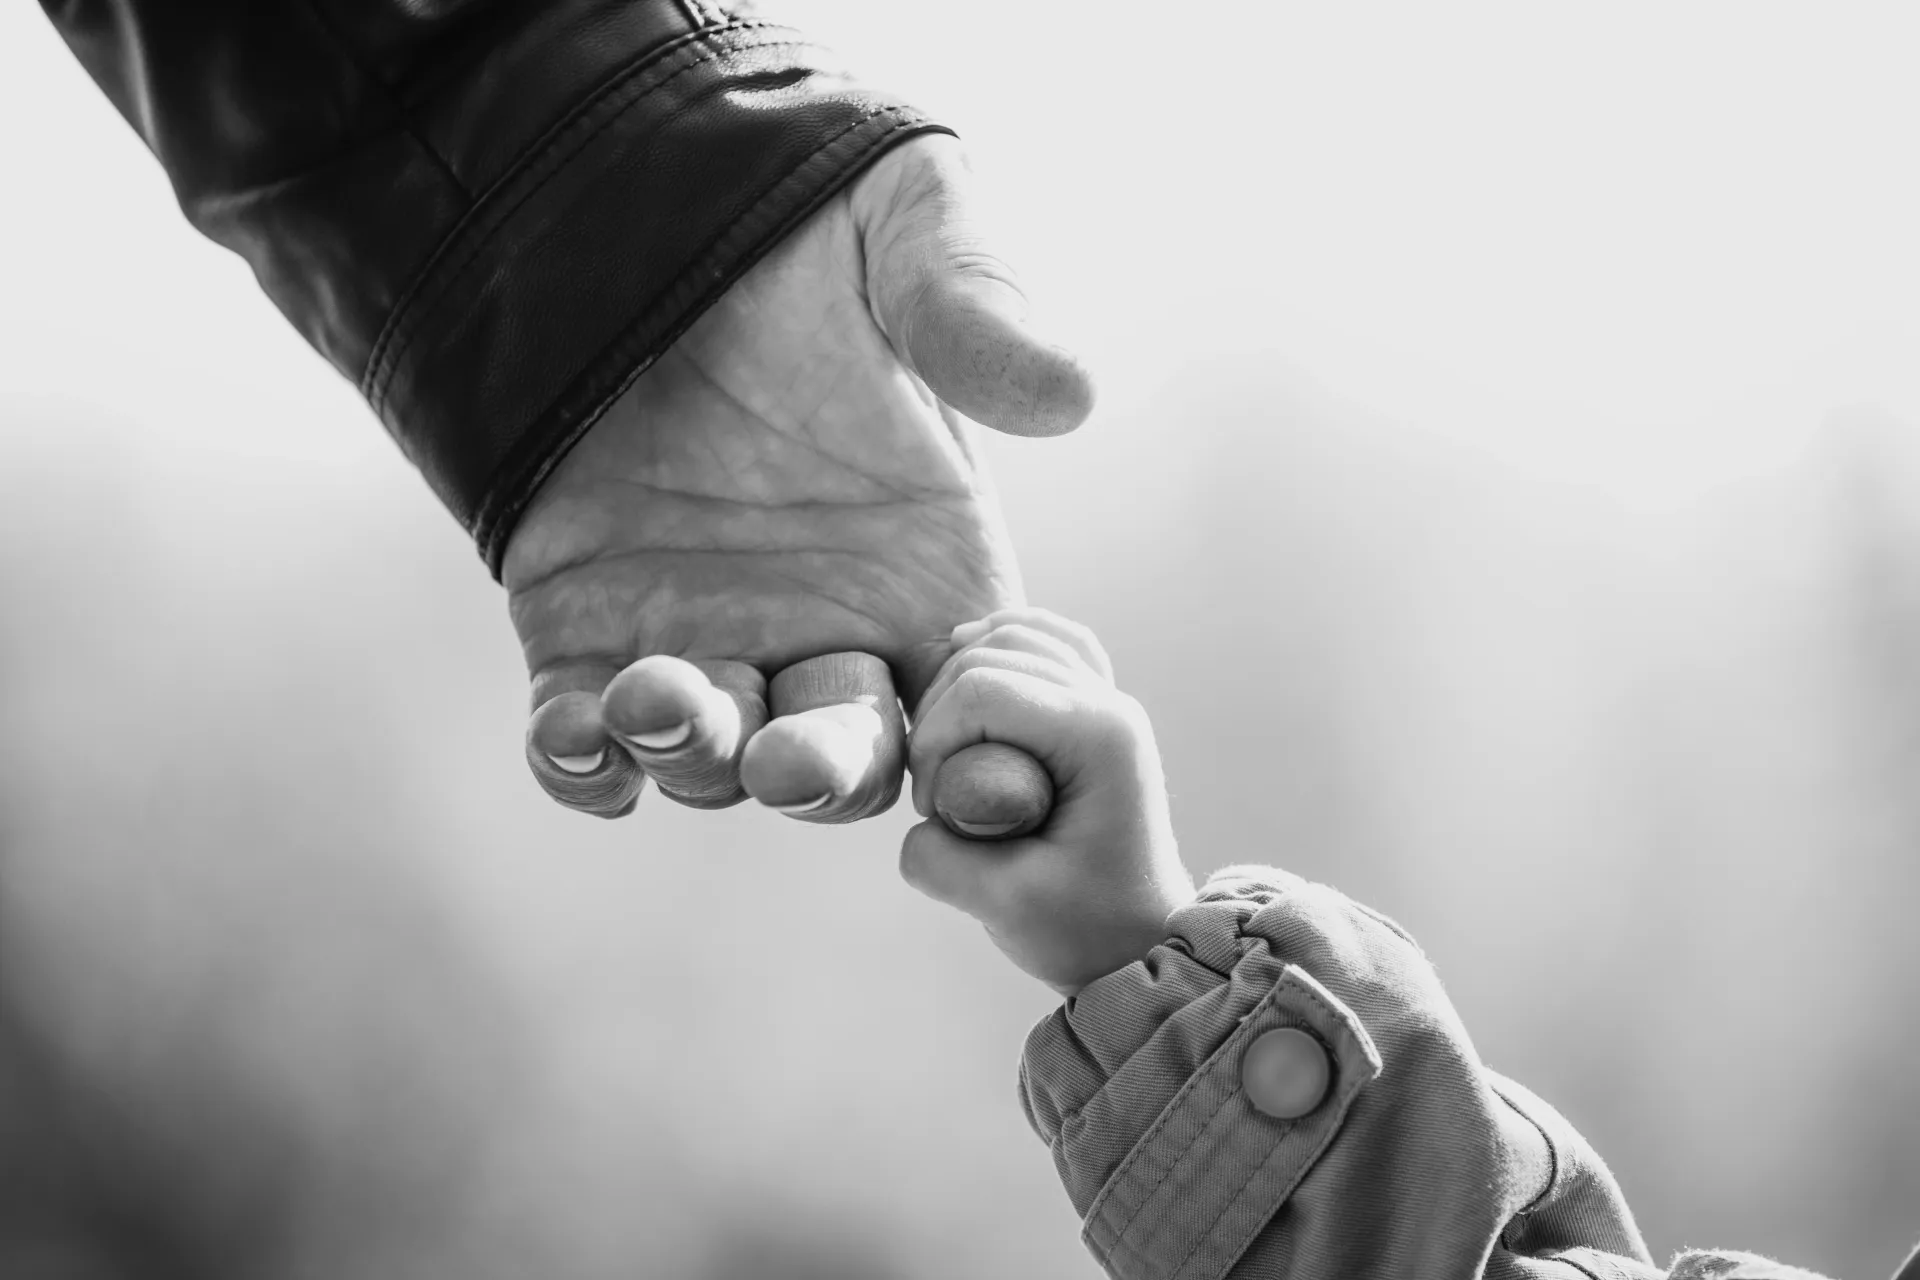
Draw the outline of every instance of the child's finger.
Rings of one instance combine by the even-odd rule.
[[[1017,625],[1044,633],[1071,646],[1091,668],[1110,681],[1114,678],[1112,663],[1104,648],[1090,628],[1045,609],[1029,606],[1001,608],[982,619],[955,628],[952,639],[957,647],[964,646],[1003,626]]]
[[[1018,671],[983,665],[960,675],[915,728],[908,747],[915,807],[924,816],[932,816],[932,784],[939,767],[952,753],[977,742],[994,741],[1017,747],[1037,758],[1061,788],[1071,786],[1083,761],[1105,750],[1114,732],[1128,731],[1125,708],[1134,703],[1109,689],[1092,698],[1084,687],[1059,684]]]
[[[1079,648],[1065,640],[1035,627],[1017,623],[998,624],[970,643],[957,648],[956,653],[981,648],[1014,650],[1052,658],[1064,666],[1096,676],[1102,675],[1088,660]]]
[[[1016,622],[996,622],[985,633],[955,651],[963,651],[968,648],[993,648],[1012,649],[1052,657],[1064,665],[1093,671],[1094,667],[1080,649],[1066,640],[1040,628]]]
[[[1093,679],[1092,674],[1077,665],[1070,666],[1043,655],[1011,650],[981,647],[961,651],[946,663],[922,699],[915,723],[931,710],[957,679],[967,671],[988,668],[1016,671],[1065,686],[1081,679]]]
[[[1020,854],[1021,841],[991,844],[962,839],[952,834],[937,818],[921,822],[909,830],[901,847],[899,871],[906,884],[930,898],[988,923],[1004,915],[1008,867]]]

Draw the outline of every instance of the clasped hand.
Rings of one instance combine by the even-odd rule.
[[[1077,361],[1027,328],[1025,300],[1007,267],[982,243],[968,214],[965,162],[952,138],[925,137],[897,146],[756,266],[618,401],[559,464],[514,532],[502,570],[534,685],[526,755],[537,779],[562,805],[611,818],[631,811],[648,777],[666,797],[691,807],[722,808],[750,796],[806,822],[849,822],[883,810],[897,799],[906,752],[900,698],[916,704],[947,657],[954,625],[1022,601],[1017,568],[967,419],[1020,435],[1054,435],[1076,427],[1092,408],[1091,384]]]

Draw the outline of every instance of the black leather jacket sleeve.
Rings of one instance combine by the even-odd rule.
[[[547,472],[616,397],[760,256],[895,141],[940,127],[905,106],[865,90],[798,33],[697,0],[42,0],[66,42],[160,160],[191,223],[248,260],[267,293],[314,347],[361,388],[377,415],[474,539],[496,576],[512,526]]]

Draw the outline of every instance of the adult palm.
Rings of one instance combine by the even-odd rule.
[[[629,811],[647,775],[675,800],[712,808],[751,796],[810,821],[849,821],[887,808],[897,796],[904,753],[896,688],[911,704],[947,657],[952,627],[1020,599],[1017,569],[967,417],[1019,435],[1055,435],[1083,422],[1093,397],[1081,365],[1025,328],[1026,303],[1008,269],[982,245],[967,208],[964,160],[952,139],[930,136],[894,148],[748,273],[611,408],[547,479],[509,544],[503,573],[534,683],[527,759],[546,790],[567,806],[612,817]]]

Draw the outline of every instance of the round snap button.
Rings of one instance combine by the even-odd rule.
[[[1241,1062],[1241,1084],[1251,1104],[1260,1112],[1279,1119],[1293,1120],[1311,1113],[1325,1098],[1332,1078],[1331,1063],[1321,1042],[1305,1030],[1290,1027],[1271,1030],[1257,1037],[1247,1048]]]

